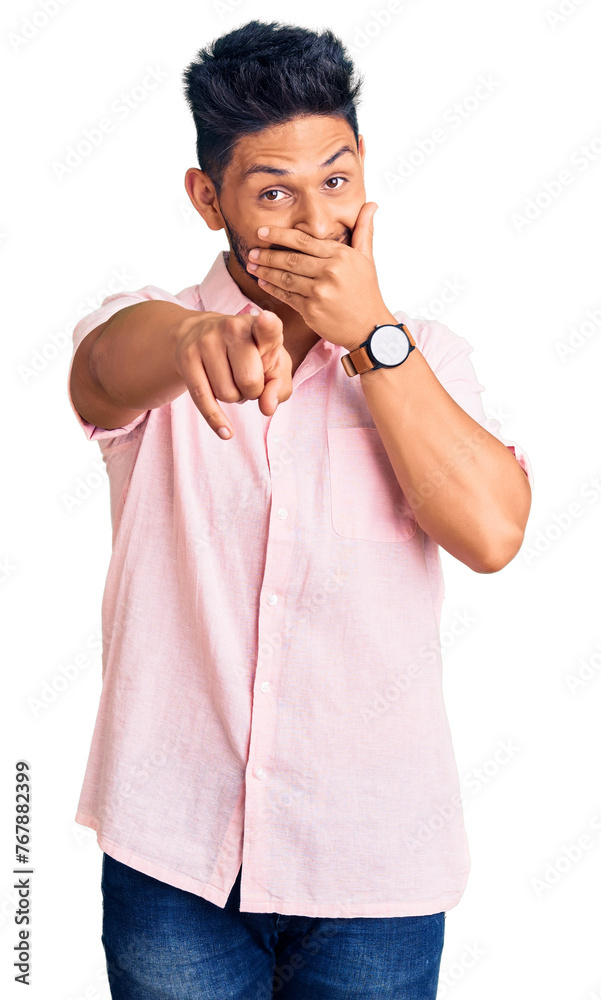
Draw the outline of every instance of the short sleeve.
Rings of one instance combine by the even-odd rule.
[[[164,290],[152,285],[148,285],[139,290],[116,293],[105,298],[97,309],[80,319],[74,328],[72,336],[73,349],[67,377],[67,391],[69,402],[77,420],[89,440],[108,440],[122,436],[132,431],[146,420],[151,411],[147,410],[140,414],[132,421],[122,427],[110,429],[100,428],[83,419],[75,407],[71,397],[70,386],[71,373],[76,350],[88,333],[111,318],[120,310],[137,303],[154,299],[172,301],[177,304],[184,305],[177,297]]]
[[[512,452],[528,479],[531,489],[533,485],[533,476],[531,463],[528,456],[518,443],[502,436],[500,432],[501,426],[499,419],[488,417],[483,408],[481,395],[485,387],[478,382],[475,370],[469,355],[474,350],[468,341],[454,333],[445,325],[437,321],[412,320],[403,313],[394,313],[401,321],[407,323],[416,343],[440,382],[456,403],[486,430],[503,443]]]

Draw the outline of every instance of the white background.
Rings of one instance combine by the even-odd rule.
[[[463,899],[448,915],[438,995],[467,1000],[504,1000],[508,997],[584,1000],[601,997],[599,896],[601,864],[599,541],[601,500],[599,385],[601,350],[600,226],[601,144],[601,6],[597,0],[407,0],[392,14],[385,3],[247,2],[150,4],[141,0],[47,0],[48,17],[37,0],[4,4],[1,27],[3,116],[1,255],[3,274],[3,501],[0,605],[3,617],[3,696],[0,871],[0,981],[10,995],[51,1000],[109,1000],[101,941],[100,851],[92,831],[73,822],[100,694],[100,608],[111,543],[108,485],[96,443],[87,441],[68,404],[66,384],[74,322],[101,302],[113,271],[124,272],[126,289],[154,284],[174,292],[201,280],[227,238],[209,231],[189,203],[182,181],[187,167],[196,166],[194,126],[183,96],[181,73],[196,52],[214,38],[254,17],[333,29],[344,41],[366,81],[358,119],[366,144],[366,192],[380,207],[375,217],[375,257],[383,295],[390,309],[439,319],[469,341],[487,415],[499,417],[503,435],[522,444],[534,469],[533,505],[524,545],[513,561],[497,575],[478,575],[443,551],[446,591],[443,618],[445,694],[463,792],[473,869]],[[33,790],[32,986],[13,984],[14,906],[13,763],[21,757],[31,762]],[[106,116],[114,99],[139,87],[150,66],[165,77],[109,135],[71,170],[57,176],[69,150]],[[439,127],[446,135],[419,164],[418,147]],[[404,156],[415,166],[402,182],[390,181]],[[66,684],[63,669],[84,655],[84,664]],[[462,286],[445,304],[440,295],[449,283]],[[563,360],[557,347],[572,337],[573,349]],[[493,81],[487,98],[478,86],[481,77]],[[571,184],[556,181],[567,170]]]

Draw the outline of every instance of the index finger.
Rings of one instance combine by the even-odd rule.
[[[271,225],[267,227],[261,227],[256,231],[261,241],[267,242],[268,246],[261,249],[279,249],[279,244],[286,248],[296,249],[303,253],[318,257],[326,258],[331,256],[334,248],[340,246],[337,240],[319,240],[301,230],[281,227]]]
[[[253,317],[250,331],[253,339],[259,350],[261,357],[270,350],[274,349],[283,344],[283,325],[277,314],[273,310],[265,309],[255,305],[249,311],[249,315]],[[257,321],[254,317],[264,317],[272,322],[267,322]],[[274,316],[279,321],[273,322]]]
[[[188,391],[193,401],[210,427],[223,439],[227,439],[233,436],[233,430],[229,421],[226,417],[213,392],[203,364],[200,358],[196,356],[186,360],[185,369],[185,375]]]

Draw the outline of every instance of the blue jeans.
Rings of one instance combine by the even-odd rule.
[[[435,1000],[445,931],[445,911],[424,916],[328,918],[239,911],[241,868],[224,909],[199,896],[171,886],[134,869],[103,853],[102,870],[103,921],[102,936],[112,1000],[337,1000]]]

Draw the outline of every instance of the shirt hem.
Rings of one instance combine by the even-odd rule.
[[[247,898],[241,891],[240,911],[255,913],[278,913],[284,915],[296,915],[315,918],[372,917],[395,917],[428,915],[450,910],[459,903],[464,893],[469,871],[464,873],[465,883],[462,889],[427,900],[364,904],[338,902],[334,904],[320,904],[315,901],[294,900],[287,902],[267,895],[267,899]],[[75,821],[96,831],[98,845],[102,851],[116,860],[160,881],[202,897],[223,909],[229,896],[213,886],[165,866],[119,845],[100,832],[97,818],[77,810]]]
[[[267,906],[264,901],[245,898],[241,895],[240,911],[253,913],[274,912],[285,915],[296,915],[314,918],[347,918],[366,917],[371,918],[417,916],[429,915],[450,910],[459,903],[465,891],[465,887],[461,891],[425,901],[401,901],[385,903],[363,904],[352,904],[338,903],[330,905],[320,905],[313,900],[308,902],[297,900],[289,903],[271,898],[271,902]]]
[[[77,810],[75,821],[94,830],[97,835],[97,843],[101,850],[116,860],[160,881],[202,897],[223,909],[229,894],[225,894],[219,889],[200,880],[164,866],[154,860],[132,851],[117,844],[100,831],[97,818]]]

